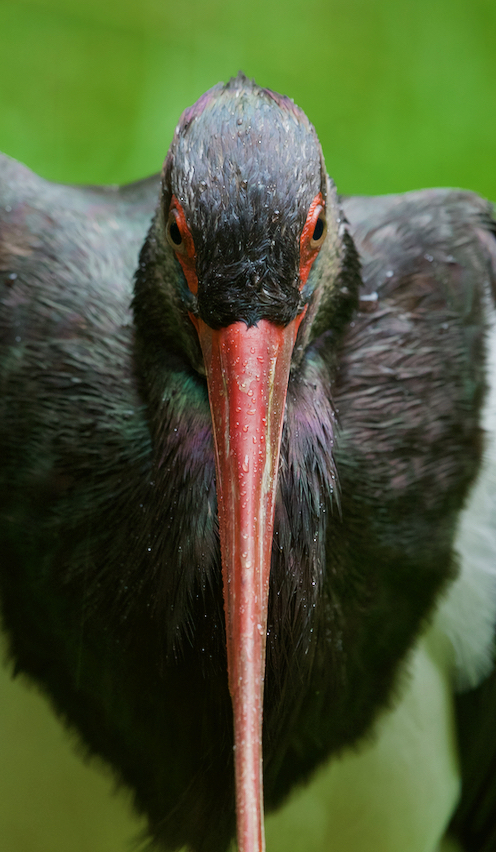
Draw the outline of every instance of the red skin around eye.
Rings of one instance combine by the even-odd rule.
[[[198,279],[196,269],[196,254],[192,236],[187,224],[183,208],[175,195],[173,194],[169,211],[176,210],[176,222],[180,232],[184,245],[184,251],[175,251],[176,256],[181,265],[189,288],[192,293],[196,296],[198,289]]]
[[[300,240],[300,290],[305,285],[312,265],[321,247],[311,247],[311,242],[317,220],[322,210],[325,209],[325,203],[321,191],[315,197],[310,206],[306,222],[303,229]]]

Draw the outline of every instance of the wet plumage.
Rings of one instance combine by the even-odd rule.
[[[272,809],[313,769],[368,732],[381,709],[394,704],[398,671],[458,567],[452,545],[459,514],[480,469],[484,440],[479,420],[487,386],[485,343],[496,276],[495,227],[491,205],[467,191],[431,190],[381,198],[339,199],[326,176],[316,132],[293,104],[238,77],[225,88],[216,87],[183,115],[161,177],[118,189],[66,187],[50,184],[6,157],[0,159],[1,395],[1,582],[4,621],[16,667],[40,682],[64,720],[79,731],[89,752],[101,754],[131,788],[161,849],[224,850],[235,831],[232,709],[226,670],[226,644],[211,416],[202,353],[189,313],[215,328],[240,320],[251,326],[265,318],[285,326],[308,305],[296,342],[287,393],[276,499],[269,599],[263,727],[265,806]],[[311,200],[325,190],[328,235],[303,287],[298,287],[299,240]],[[165,234],[171,194],[180,200],[194,240],[199,288],[195,296]]]

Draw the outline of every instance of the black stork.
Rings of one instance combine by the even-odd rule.
[[[496,457],[495,344],[491,309],[496,278],[495,224],[491,205],[468,191],[432,190],[385,197],[340,199],[327,175],[315,128],[290,99],[259,87],[242,75],[209,91],[181,117],[160,176],[121,188],[63,186],[46,182],[7,157],[0,158],[1,394],[1,585],[3,619],[15,668],[39,682],[64,722],[78,732],[87,750],[108,760],[146,817],[156,849],[224,852],[237,832],[239,852],[263,851],[263,807],[274,809],[321,764],[375,734],[407,690],[409,659],[427,634],[460,720],[459,745],[464,787],[451,827],[467,851],[495,852],[496,749],[492,714],[496,704],[496,676],[491,673],[496,606],[496,539],[491,482]],[[429,846],[413,839],[408,852],[435,852],[450,813],[442,815]],[[371,845],[362,837],[355,850],[369,852]],[[351,852],[336,843],[328,852]]]

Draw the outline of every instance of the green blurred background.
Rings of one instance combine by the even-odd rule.
[[[386,193],[434,185],[466,186],[496,200],[494,154],[496,131],[496,0],[305,0],[229,0],[174,0],[0,0],[0,148],[50,179],[69,182],[122,183],[159,171],[180,112],[207,88],[242,69],[259,83],[292,96],[313,121],[322,141],[328,169],[343,193]],[[112,779],[80,764],[67,737],[46,709],[40,696],[4,675],[0,685],[0,849],[4,852],[121,852],[129,847],[139,825],[129,814],[125,799],[111,796]]]

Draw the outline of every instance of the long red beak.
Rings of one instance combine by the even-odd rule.
[[[195,320],[205,362],[216,449],[217,494],[220,530],[226,624],[229,687],[233,705],[234,720],[237,833],[239,852],[263,852],[265,847],[263,820],[262,719],[269,578],[273,532],[275,496],[281,437],[291,358],[302,314],[285,327],[263,320],[249,329],[241,321],[219,330],[213,330],[201,320]]]

